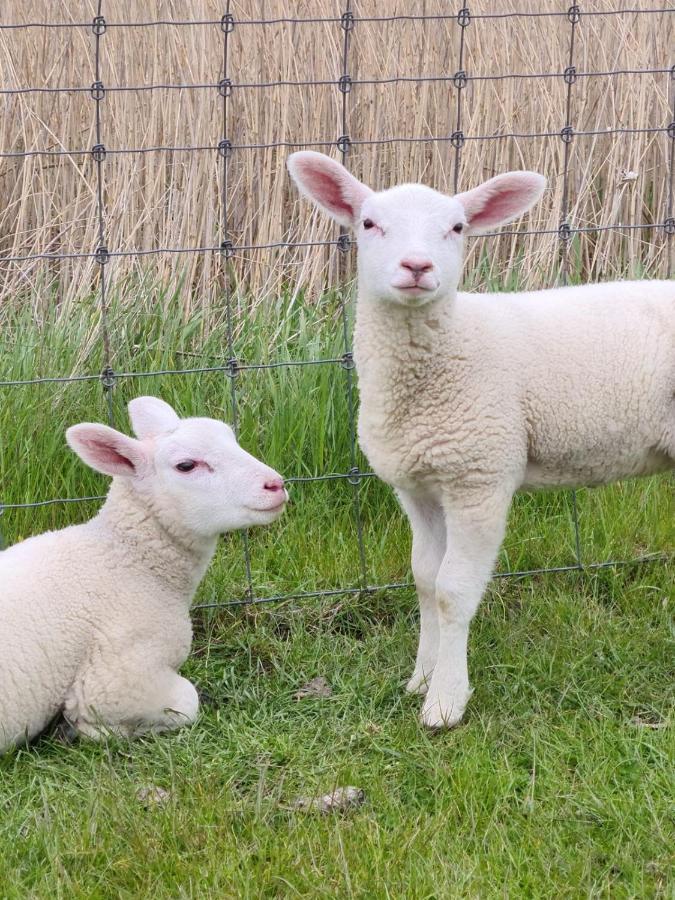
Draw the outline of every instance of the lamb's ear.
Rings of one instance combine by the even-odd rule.
[[[301,192],[343,226],[353,227],[358,220],[360,210],[364,200],[374,192],[355,178],[339,163],[321,153],[310,151],[302,151],[291,154],[286,162],[291,176]]]
[[[487,231],[516,219],[529,209],[541,196],[546,186],[546,179],[538,173],[524,171],[511,172],[496,176],[474,189],[454,196],[464,205],[468,226],[468,234],[478,234]]]
[[[66,432],[66,438],[69,445],[88,466],[104,474],[114,476],[131,476],[142,474],[151,465],[147,449],[138,441],[102,424],[82,423],[71,427]]]
[[[169,404],[159,398],[150,396],[146,396],[132,399],[128,405],[128,411],[134,432],[138,438],[142,440],[175,430],[180,423],[180,418]]]

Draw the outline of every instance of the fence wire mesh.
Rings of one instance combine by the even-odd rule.
[[[230,418],[238,434],[242,375],[248,372],[284,373],[296,367],[330,367],[335,370],[333,390],[346,392],[347,470],[290,475],[289,484],[344,481],[350,488],[356,553],[341,585],[266,594],[254,581],[248,535],[242,534],[243,582],[237,596],[205,606],[246,604],[397,589],[411,583],[371,577],[361,497],[363,485],[373,477],[359,453],[356,436],[357,402],[350,320],[353,243],[345,228],[336,234],[298,205],[289,190],[283,164],[286,153],[300,148],[327,151],[377,187],[420,177],[453,193],[505,168],[539,168],[555,182],[548,209],[528,217],[529,227],[513,226],[480,239],[467,264],[482,273],[471,285],[482,287],[521,268],[525,286],[571,283],[576,278],[627,274],[671,276],[675,158],[675,6],[602,0],[577,4],[523,2],[523,8],[496,10],[485,0],[449,10],[446,3],[321,1],[293,4],[294,16],[280,3],[235,2],[190,4],[196,18],[173,18],[171,4],[156,4],[156,18],[146,18],[146,5],[100,0],[75,22],[68,4],[62,6],[63,19],[42,16],[46,5],[36,0],[3,13],[0,35],[4,58],[0,98],[5,112],[0,130],[0,171],[5,203],[0,218],[0,301],[6,305],[37,292],[66,307],[88,291],[97,297],[101,368],[84,371],[0,374],[3,391],[99,383],[107,422],[115,424],[114,392],[124,381],[215,374],[229,381]],[[223,358],[214,363],[137,370],[118,367],[110,318],[111,296],[131,292],[142,263],[153,265],[158,283],[171,281],[182,259],[181,283],[188,295],[187,317],[201,292],[224,313],[226,339]],[[325,358],[251,360],[239,351],[239,336],[247,324],[244,297],[289,289],[337,293],[341,351]],[[568,564],[499,572],[497,578],[588,569],[666,558],[662,552],[641,554],[630,560],[585,560],[575,492],[571,494],[574,557]],[[0,494],[0,514],[100,501],[100,495],[29,497],[10,501]],[[34,179],[44,202],[31,204],[7,186]],[[167,225],[172,191],[190,208],[173,231]],[[129,121],[149,116],[164,103],[171,109],[157,128],[135,128]],[[159,193],[139,161],[158,158],[165,191]],[[193,227],[205,185],[213,193],[204,227]],[[72,203],[62,165],[70,167],[85,192]],[[91,68],[91,83],[61,82]],[[139,55],[143,62],[130,66],[124,52]],[[152,210],[138,225],[139,204]],[[38,315],[43,301],[29,300]],[[19,82],[28,71],[36,83]],[[133,199],[126,182],[136,179]]]

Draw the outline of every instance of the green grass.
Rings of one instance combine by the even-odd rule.
[[[0,894],[1,898],[269,897],[670,897],[673,890],[673,706],[673,479],[657,478],[578,494],[583,557],[589,563],[666,551],[671,562],[494,581],[472,629],[470,667],[475,690],[464,725],[447,734],[428,735],[418,724],[419,701],[402,692],[413,661],[417,626],[413,591],[404,589],[195,613],[195,650],[185,669],[209,699],[198,725],[172,735],[125,744],[63,746],[50,738],[0,759]],[[290,477],[347,471],[351,466],[344,370],[337,364],[241,371],[236,382],[242,443]],[[96,382],[0,387],[0,503],[101,494],[107,484],[68,454],[62,434],[68,423],[106,416],[102,386]],[[294,485],[292,507],[278,524],[250,535],[253,583],[257,597],[353,586],[359,577],[352,485],[337,481]],[[37,323],[32,312],[4,310],[0,337],[0,380],[101,371],[95,300],[51,312]],[[228,357],[222,311],[185,322],[164,316],[173,299],[159,296],[154,315],[111,309],[111,338],[116,372],[219,365]],[[236,331],[236,357],[243,362],[340,357],[344,347],[335,300],[329,297],[320,309],[282,298]],[[565,565],[574,561],[571,499],[565,492],[518,497],[500,562],[502,571]],[[370,585],[409,580],[409,534],[390,492],[373,478],[359,486]],[[231,417],[229,378],[214,372],[119,380],[112,395],[117,425],[126,428],[125,403],[140,393],[159,393],[182,412]],[[207,605],[243,596],[247,586],[239,538],[226,537],[197,599]],[[97,507],[93,502],[5,511],[0,526],[7,541],[84,518]],[[341,816],[297,812],[292,801],[347,783],[365,790],[366,804]],[[297,687],[319,674],[334,686],[331,698],[295,701]],[[135,791],[152,783],[171,792],[167,804],[145,809]]]

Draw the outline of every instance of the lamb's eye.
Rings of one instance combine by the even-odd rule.
[[[464,227],[463,223],[458,223],[453,227],[452,231],[458,234],[462,233]]]
[[[363,226],[365,230],[367,230],[372,229],[375,225],[375,224],[372,220],[367,218],[363,222]]]
[[[189,472],[193,470],[196,466],[196,462],[192,460],[185,460],[175,465],[176,470],[183,472]]]

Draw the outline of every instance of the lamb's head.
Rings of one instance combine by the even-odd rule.
[[[223,422],[208,418],[180,419],[170,405],[155,397],[140,397],[129,402],[129,414],[137,440],[102,424],[84,423],[70,427],[66,434],[69,445],[89,466],[102,473],[123,479],[164,520],[202,537],[210,537],[236,529],[270,523],[280,515],[288,498],[283,481],[279,474],[242,449],[238,444],[231,428]]]
[[[463,264],[465,236],[483,233],[517,218],[539,200],[547,181],[534,172],[512,172],[497,176],[474,189],[451,197],[419,184],[404,184],[376,193],[357,180],[339,163],[322,154],[310,151],[301,151],[291,155],[288,160],[289,171],[300,191],[342,225],[354,229],[358,249],[359,298],[393,302],[410,307],[420,306],[430,301],[452,295],[459,284]]]

